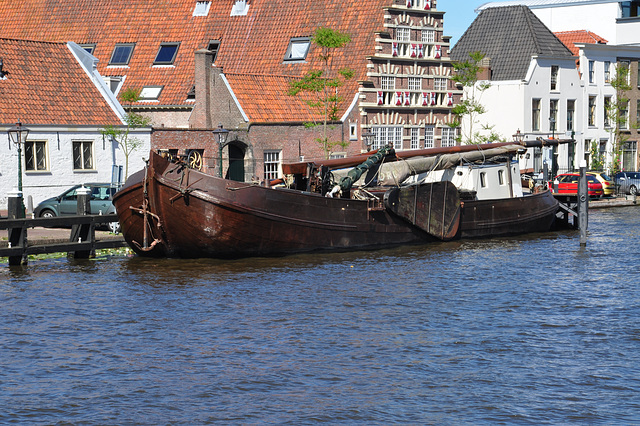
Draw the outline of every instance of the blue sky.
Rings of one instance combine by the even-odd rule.
[[[452,36],[451,44],[452,48],[468,27],[473,21],[477,15],[474,11],[476,8],[491,0],[437,0],[437,9],[446,12],[444,16],[444,35]]]

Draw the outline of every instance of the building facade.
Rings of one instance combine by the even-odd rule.
[[[124,130],[124,111],[113,94],[104,84],[96,69],[95,58],[75,43],[39,42],[9,39],[0,39],[2,62],[0,73],[0,128],[5,133],[19,122],[28,133],[26,141],[18,146],[7,137],[0,158],[0,209],[6,209],[8,193],[18,189],[20,182],[27,207],[34,206],[42,200],[59,194],[71,186],[88,182],[122,182],[127,161],[118,142],[104,137],[102,131],[107,125]],[[131,155],[129,167],[137,169],[143,166],[142,156],[147,155],[150,144],[150,129],[137,129],[130,134],[141,142],[141,150]]]
[[[123,107],[150,117],[153,125],[152,144],[154,149],[170,150],[189,157],[210,171],[234,179],[249,181],[280,177],[281,163],[322,157],[327,154],[316,141],[325,136],[337,145],[329,154],[334,157],[355,154],[383,144],[393,144],[398,150],[454,144],[457,130],[450,112],[463,93],[451,83],[452,65],[449,56],[449,39],[444,32],[444,11],[439,10],[437,0],[398,0],[295,2],[258,0],[217,2],[188,0],[165,1],[131,0],[125,7],[115,8],[88,0],[60,2],[59,7],[48,9],[46,0],[37,0],[29,5],[0,3],[0,12],[5,18],[0,27],[4,34],[47,40],[74,40],[99,60],[98,69],[115,95],[129,89],[141,89],[141,99]],[[305,97],[287,95],[291,82],[322,68],[321,50],[313,41],[314,32],[323,26],[350,35],[350,43],[332,52],[331,70],[351,68],[355,75],[340,88],[336,117],[325,126],[310,127],[307,123],[324,124],[323,116],[310,108]],[[220,126],[229,132],[224,144],[220,145],[214,130]]]

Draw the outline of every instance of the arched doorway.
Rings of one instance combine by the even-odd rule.
[[[229,161],[229,165],[226,176],[226,179],[242,182],[245,180],[245,172],[244,168],[245,150],[241,147],[231,142],[228,146]]]

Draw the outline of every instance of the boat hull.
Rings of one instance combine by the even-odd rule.
[[[324,197],[318,194],[287,189],[271,188],[217,178],[170,162],[152,152],[146,172],[141,171],[132,176],[114,198],[124,238],[139,256],[196,258],[200,257],[227,258],[278,255],[325,250],[351,250],[376,248],[435,241],[434,237],[405,219],[385,208],[382,200],[360,200]],[[465,201],[461,210],[459,230],[456,237],[483,237],[549,230],[556,212],[550,206],[543,215],[536,213],[525,217],[526,211],[549,203],[545,194],[531,198],[525,197],[521,201],[497,200],[487,203],[479,201]],[[513,209],[518,220],[510,222],[503,219],[511,215],[507,212],[499,215],[495,212]],[[549,193],[550,198],[557,208],[557,203]]]

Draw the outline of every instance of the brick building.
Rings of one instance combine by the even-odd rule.
[[[455,144],[457,130],[451,110],[463,93],[451,82],[452,65],[448,56],[449,38],[444,35],[444,11],[438,10],[436,0],[398,0],[293,2],[274,0],[173,1],[133,0],[116,9],[108,1],[82,0],[63,0],[53,9],[46,0],[34,0],[30,2],[0,2],[0,32],[6,36],[44,40],[73,40],[99,59],[98,69],[116,95],[129,88],[141,89],[141,99],[133,105],[124,106],[152,117],[152,147],[190,155],[194,162],[213,173],[218,173],[221,153],[224,177],[247,180],[279,177],[281,163],[322,157],[324,153],[316,141],[320,130],[306,128],[305,123],[323,120],[305,105],[304,98],[288,96],[289,82],[321,67],[319,49],[311,40],[317,28],[326,27],[348,34],[352,39],[345,47],[336,51],[332,59],[333,70],[349,66],[356,74],[340,90],[338,119],[330,124],[328,137],[343,144],[332,156],[352,155],[368,149],[362,134],[373,134],[370,141],[373,148],[390,143],[400,150]],[[222,152],[213,131],[221,124],[229,132]]]

